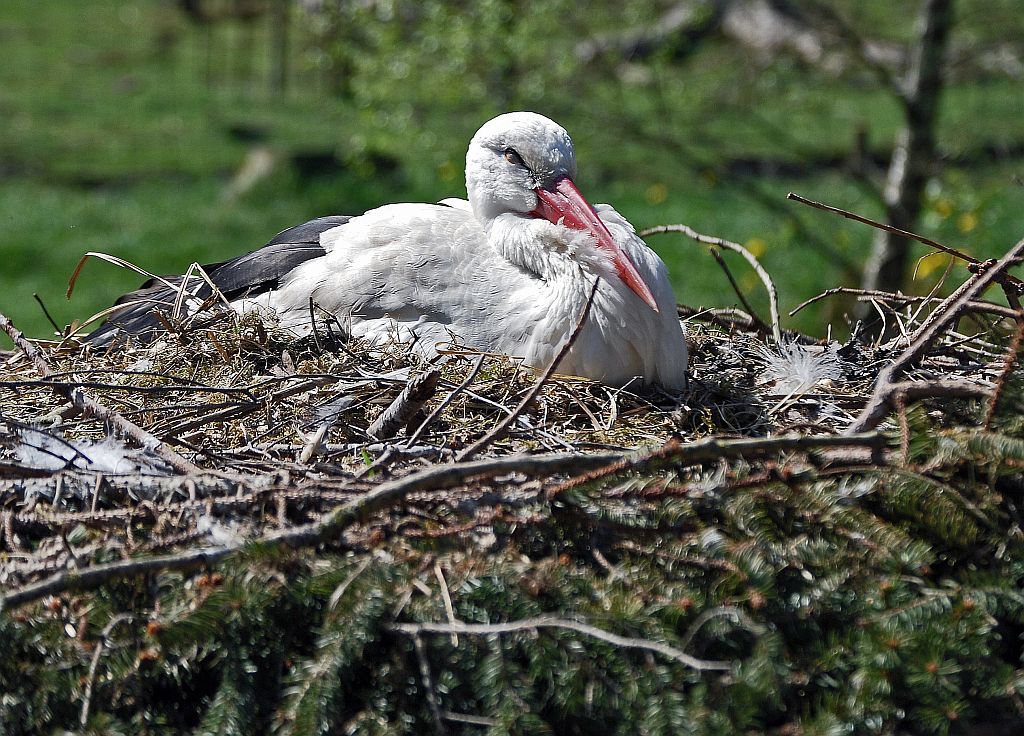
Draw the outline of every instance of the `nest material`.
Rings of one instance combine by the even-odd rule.
[[[885,344],[830,344],[792,335],[775,345],[757,330],[756,320],[690,319],[691,389],[680,396],[638,387],[612,388],[591,381],[555,376],[518,415],[515,407],[538,379],[515,360],[454,348],[430,363],[401,345],[372,346],[323,334],[295,340],[253,314],[239,320],[226,314],[200,328],[170,334],[150,345],[129,344],[98,352],[66,340],[49,351],[50,375],[40,378],[40,363],[15,352],[2,364],[0,391],[5,438],[1,452],[4,563],[0,567],[0,585],[19,587],[107,550],[126,554],[209,545],[317,521],[385,481],[451,461],[503,419],[516,415],[507,432],[484,450],[484,457],[512,457],[507,474],[488,483],[520,485],[529,477],[569,479],[631,451],[660,448],[669,439],[684,445],[711,435],[770,437],[793,431],[806,435],[830,435],[844,431],[867,406],[881,369],[903,350],[924,314],[912,306],[885,308],[902,333]],[[920,383],[954,379],[981,394],[992,389],[1004,369],[1006,332],[999,318],[975,314],[964,333],[946,332],[906,374]],[[354,541],[408,529],[410,512],[420,532],[440,524],[435,497],[418,511],[414,509],[348,530]],[[557,473],[515,474],[519,453],[565,454]],[[410,383],[436,370],[420,405],[396,401]],[[111,416],[143,428],[144,447],[114,435]],[[483,486],[467,478],[448,483],[475,497]],[[168,452],[197,468],[183,476],[167,460]],[[108,412],[101,419],[78,399],[93,396]],[[942,421],[957,421],[955,404],[943,402]],[[378,420],[385,411],[396,412],[384,433]]]

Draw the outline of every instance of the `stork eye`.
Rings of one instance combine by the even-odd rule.
[[[506,148],[503,152],[503,156],[507,162],[514,165],[526,168],[525,162],[519,154],[512,148]]]

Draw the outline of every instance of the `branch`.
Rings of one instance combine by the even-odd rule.
[[[883,449],[887,443],[886,437],[877,433],[867,433],[855,435],[824,435],[812,436],[795,434],[764,438],[723,439],[712,437],[686,444],[673,439],[654,451],[623,458],[580,476],[569,479],[548,491],[549,499],[565,491],[596,480],[628,471],[642,471],[658,465],[692,465],[714,461],[744,459],[778,452],[836,448],[865,447],[873,449]]]
[[[719,247],[737,252],[746,259],[763,283],[768,294],[772,333],[775,342],[781,342],[781,332],[777,291],[772,279],[749,250],[738,244],[724,239],[704,235],[683,224],[655,226],[639,232],[640,237],[673,232],[681,233],[700,243]]]
[[[839,294],[846,294],[856,296],[859,301],[877,300],[887,302],[898,302],[902,304],[939,302],[944,301],[937,297],[923,296],[847,287],[834,287],[806,300],[790,311],[787,315],[792,316],[812,304],[825,298]],[[993,314],[1001,318],[1017,319],[1018,315],[1016,310],[994,303],[983,301],[972,301],[966,305],[965,311]]]
[[[367,430],[367,434],[376,439],[387,439],[393,437],[402,426],[406,425],[423,405],[435,395],[440,373],[436,368],[411,379],[395,399],[374,421]]]
[[[407,440],[404,444],[404,448],[408,449],[414,445],[421,435],[440,415],[450,404],[458,394],[471,384],[478,374],[486,357],[486,353],[481,353],[473,367],[463,381],[451,391],[431,413],[426,418]]]
[[[981,264],[979,260],[963,252],[916,233],[874,220],[843,209],[807,199],[790,191],[787,195],[788,199],[865,224],[902,237],[912,239],[972,264]],[[1015,285],[1019,291],[1024,291],[1024,281],[1011,275],[1007,274],[1000,279],[1001,282],[1007,282]]]
[[[582,622],[545,615],[498,624],[435,623],[416,623],[390,624],[385,627],[392,631],[416,637],[425,634],[459,634],[489,636],[508,633],[516,633],[541,628],[559,628],[576,632],[621,648],[641,649],[657,653],[698,671],[727,671],[732,668],[730,662],[698,659],[675,647],[651,640],[621,636]]]
[[[983,424],[984,429],[989,429],[994,418],[1004,390],[1011,374],[1019,366],[1018,357],[1024,338],[1024,312],[1018,311],[1017,315],[1018,327],[1005,356],[1003,366],[992,393]]]
[[[860,415],[846,430],[844,434],[850,435],[874,429],[888,413],[889,404],[897,394],[898,386],[897,379],[913,364],[919,361],[927,350],[961,315],[966,309],[968,304],[976,300],[992,283],[1002,281],[1006,276],[1005,271],[1024,257],[1024,239],[1021,239],[1006,255],[974,275],[940,304],[911,338],[910,345],[888,366],[879,372],[871,398]]]

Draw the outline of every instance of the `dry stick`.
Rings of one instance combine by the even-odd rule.
[[[843,433],[850,435],[874,429],[886,416],[891,399],[898,394],[893,391],[900,386],[896,381],[905,370],[922,358],[925,352],[966,309],[967,305],[978,298],[992,283],[1004,281],[1006,269],[1019,262],[1024,255],[1024,238],[996,262],[979,273],[974,275],[938,306],[912,337],[909,346],[889,365],[880,372],[876,379],[872,396],[858,418]]]
[[[283,547],[304,548],[337,539],[346,528],[380,510],[401,503],[410,493],[450,488],[473,478],[490,477],[515,472],[529,476],[588,471],[621,459],[624,453],[583,454],[579,453],[554,453],[542,455],[522,455],[435,466],[399,479],[383,483],[360,497],[337,507],[318,522],[275,531],[250,541],[241,541],[222,547],[197,549],[175,554],[137,558],[63,571],[43,580],[12,591],[0,597],[0,611],[70,590],[86,590],[98,587],[112,579],[144,575],[167,570],[187,571],[214,565],[251,547],[267,550]]]
[[[414,649],[416,654],[428,705],[434,718],[435,732],[440,735],[448,733],[443,723],[443,716],[435,692],[428,659],[421,636],[415,635],[413,639]]]
[[[407,440],[404,444],[405,449],[412,447],[422,434],[440,415],[450,404],[459,393],[471,384],[478,374],[487,355],[485,353],[481,353],[473,367],[465,379],[446,396],[441,402],[426,418]]]
[[[559,628],[576,632],[621,648],[640,649],[658,653],[683,665],[699,671],[728,671],[732,664],[726,661],[704,660],[694,657],[679,649],[663,643],[645,639],[621,636],[582,622],[545,615],[497,624],[435,623],[400,623],[387,625],[386,629],[415,637],[425,634],[459,634],[489,636],[506,633],[516,633],[541,628]]]
[[[864,447],[881,450],[887,443],[885,437],[877,432],[855,435],[821,435],[813,436],[796,434],[764,438],[723,439],[712,437],[686,444],[671,440],[657,450],[625,457],[590,472],[570,479],[548,490],[548,497],[552,498],[567,490],[622,472],[644,470],[657,464],[691,465],[725,459],[732,460],[779,452],[835,448]]]
[[[375,439],[388,439],[394,436],[400,428],[407,424],[421,407],[436,394],[440,372],[434,369],[411,379],[396,398],[374,421],[367,430],[367,434]]]
[[[897,302],[906,304],[915,303],[942,302],[942,298],[900,294],[876,290],[870,290],[848,287],[833,287],[803,302],[790,311],[787,315],[792,316],[815,302],[837,294],[847,294],[856,296],[863,301],[874,299]],[[964,311],[989,313],[1006,318],[1017,319],[1017,313],[1014,309],[986,301],[971,301]]]
[[[102,631],[95,647],[88,671],[79,720],[82,728],[87,725],[94,687],[97,668],[108,639],[114,628],[120,623],[134,619],[132,614],[120,614],[111,618]]]
[[[600,281],[599,276],[594,282],[584,307],[574,328],[551,363],[512,412],[505,417],[491,430],[480,439],[461,451],[455,458],[461,462],[467,460],[506,434],[510,426],[527,408],[553,374],[580,334],[590,312]]]
[[[865,224],[907,238],[912,239],[972,264],[979,264],[979,260],[963,252],[921,235],[886,224],[871,219],[840,208],[807,199],[790,191],[787,195],[788,199]],[[1024,288],[1024,281],[1008,274],[1001,277],[1000,281],[1015,284],[1018,290]]]
[[[749,250],[734,242],[715,237],[704,235],[683,224],[657,226],[646,229],[638,233],[641,237],[672,232],[681,233],[694,240],[701,243],[737,252],[745,259],[761,280],[765,287],[768,294],[772,333],[773,338],[777,343],[781,341],[781,331],[777,290],[773,281],[754,255]]]
[[[746,329],[756,329],[757,319],[739,309],[731,308],[696,308],[680,304],[676,306],[679,318],[688,319],[712,323],[731,332],[737,328]]]
[[[440,372],[435,369],[410,380],[397,397],[371,425],[367,430],[367,434],[374,439],[387,439],[395,435],[402,426],[408,423],[423,404],[435,395]],[[396,448],[392,445],[387,445],[385,452],[373,462],[356,473],[355,478],[360,479],[391,461],[396,453]]]
[[[757,314],[743,293],[724,259],[716,247],[709,248],[711,254],[722,269],[734,291],[754,323],[754,328],[762,334],[768,332],[770,329]]]
[[[149,449],[179,472],[185,474],[203,472],[200,468],[177,453],[160,440],[142,428],[90,397],[79,387],[66,384],[52,386],[55,390],[69,400],[72,404],[85,413],[108,422],[141,446]],[[43,354],[17,329],[6,315],[0,313],[0,327],[32,362],[36,370],[45,378],[50,378],[54,372]]]
[[[1018,329],[1005,356],[1004,364],[991,395],[990,401],[987,409],[983,425],[986,430],[990,427],[1006,384],[1012,371],[1017,367],[1017,358],[1024,339],[1024,312],[1017,312]]]

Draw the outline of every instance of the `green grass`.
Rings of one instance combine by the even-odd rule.
[[[404,91],[382,78],[380,106],[337,99],[315,84],[297,84],[284,99],[270,93],[254,71],[254,82],[230,81],[232,51],[244,39],[237,28],[223,31],[212,66],[218,78],[207,85],[204,38],[166,2],[110,0],[6,0],[0,7],[0,119],[4,120],[0,143],[0,309],[32,336],[52,332],[31,295],[39,294],[61,324],[93,314],[139,281],[137,276],[98,262],[87,267],[70,304],[63,300],[68,277],[84,251],[97,250],[115,254],[156,272],[179,272],[192,261],[210,262],[253,249],[284,228],[318,214],[357,212],[388,201],[431,200],[462,194],[461,163],[467,139],[488,113],[474,112],[466,90],[446,89],[432,108],[427,92],[409,87],[410,104],[386,105]],[[872,148],[888,149],[900,122],[895,102],[862,80],[832,79],[781,63],[741,85],[734,78],[744,62],[725,44],[711,44],[680,74],[661,77],[656,85],[625,85],[597,72],[581,80],[579,90],[548,89],[536,102],[520,91],[515,102],[553,115],[577,136],[581,187],[591,200],[612,202],[639,227],[684,221],[698,230],[753,245],[778,283],[784,309],[831,286],[856,284],[839,259],[859,265],[871,242],[870,229],[784,201],[787,190],[880,217],[879,203],[839,171],[820,171],[796,180],[732,175],[724,165],[728,159],[756,157],[792,161],[846,151],[860,126],[867,126]],[[923,232],[982,256],[998,255],[1021,235],[1024,164],[1013,160],[942,172],[930,186]],[[984,143],[1000,145],[1024,142],[1024,100],[1017,83],[992,78],[957,81],[945,98],[940,136],[947,151],[967,155]],[[224,198],[225,185],[244,160],[248,147],[229,133],[237,124],[261,130],[277,151],[331,150],[354,165],[338,175],[306,180],[283,168],[238,199]],[[670,265],[680,301],[697,306],[732,306],[738,301],[705,249],[669,235],[650,241]],[[841,331],[843,302],[832,302],[800,314],[790,325],[821,335],[830,321]],[[400,172],[380,178],[359,164],[366,151],[399,156]],[[743,263],[735,260],[735,274],[756,305],[765,309],[763,290]],[[979,21],[968,11],[964,23]]]

